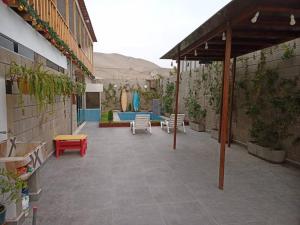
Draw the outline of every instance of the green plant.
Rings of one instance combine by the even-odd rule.
[[[109,122],[112,122],[113,120],[113,112],[114,111],[110,110],[109,109],[107,118]]]
[[[21,192],[22,188],[25,188],[27,185],[24,181],[20,179],[17,175],[4,169],[5,168],[1,168],[0,171],[0,193],[1,197],[0,201],[0,205],[4,206],[12,202],[16,202],[16,201],[20,200]]]
[[[246,114],[250,117],[252,122],[250,130],[250,134],[254,142],[261,146],[268,147],[275,149],[283,149],[283,140],[292,135],[288,131],[291,125],[296,122],[300,112],[300,91],[298,85],[298,78],[291,79],[281,78],[275,69],[265,69],[265,61],[261,61],[257,71],[253,77],[247,77],[238,83],[238,87],[244,91],[245,98],[245,102],[242,107],[245,107]]]
[[[171,113],[173,112],[173,108],[175,89],[175,84],[173,82],[169,82],[169,80],[166,85],[165,92],[165,94],[163,96],[163,103],[164,111],[167,113]]]
[[[17,65],[16,63],[12,62],[10,66],[8,75],[9,75],[12,81],[17,81],[18,85],[20,100],[20,102],[22,105],[23,95],[27,95],[34,96],[37,102],[38,108],[39,110],[43,110],[48,104],[54,105],[56,95],[57,96],[63,96],[64,100],[72,94],[76,94],[81,95],[85,92],[85,84],[80,82],[73,82],[70,77],[64,74],[53,74],[48,71],[43,70],[41,65],[36,66],[31,68],[27,68],[26,66]]]
[[[105,86],[103,90],[103,91],[105,95],[105,102],[104,100],[103,104],[105,107],[109,107],[111,104],[115,104],[117,101],[116,95],[116,91],[113,84],[111,83],[109,83],[107,89]]]
[[[296,44],[295,42],[293,46],[290,46],[290,44],[283,44],[282,47],[284,51],[284,52],[281,58],[283,59],[281,60],[286,60],[294,57],[295,55]]]
[[[220,74],[215,74],[209,79],[208,80],[208,94],[209,98],[208,100],[209,104],[217,114],[219,114],[221,110],[221,97],[222,97],[221,93],[222,89],[221,76],[218,75]]]
[[[191,91],[189,91],[189,95],[185,100],[185,105],[188,111],[188,113],[189,117],[192,122],[200,123],[206,116],[207,111],[201,107],[201,106],[196,96],[196,93]]]

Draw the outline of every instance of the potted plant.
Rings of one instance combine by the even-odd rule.
[[[251,139],[248,144],[248,152],[265,160],[275,163],[280,163],[284,162],[286,155],[284,148],[284,142],[287,138],[293,136],[289,132],[290,127],[296,122],[300,114],[300,91],[298,86],[298,78],[292,79],[280,78],[278,72],[274,69],[264,69],[264,64],[262,61],[253,78],[247,78],[239,82],[238,85],[244,91],[245,97],[245,104],[246,114],[250,117],[251,121],[250,135]]]
[[[195,92],[193,93],[190,89],[188,98],[185,99],[185,104],[187,108],[190,121],[189,122],[190,128],[199,132],[201,132],[205,131],[205,125],[206,109],[203,109],[199,103],[199,102],[196,96],[197,96],[197,93]]]
[[[18,179],[17,175],[10,172],[3,168],[1,169],[0,170],[0,196],[1,194],[0,201],[0,224],[4,224],[5,220],[6,210],[6,206],[12,203],[13,202],[17,202],[21,197],[21,192],[22,188],[27,187],[26,183],[19,178]]]

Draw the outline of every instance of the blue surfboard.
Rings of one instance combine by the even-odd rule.
[[[138,111],[140,106],[140,97],[137,91],[134,91],[133,96],[133,107],[134,111]]]

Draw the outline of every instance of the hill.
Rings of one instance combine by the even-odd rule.
[[[169,75],[169,69],[162,68],[155,64],[149,61],[143,59],[126,56],[119,54],[111,53],[113,54],[99,53],[95,52],[94,55],[94,66],[95,76],[99,79],[119,79],[126,80],[141,79],[145,79],[151,77],[151,75],[159,74],[165,77]]]

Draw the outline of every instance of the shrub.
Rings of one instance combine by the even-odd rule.
[[[113,121],[113,111],[111,110],[109,110],[108,115],[108,121],[111,122]]]

